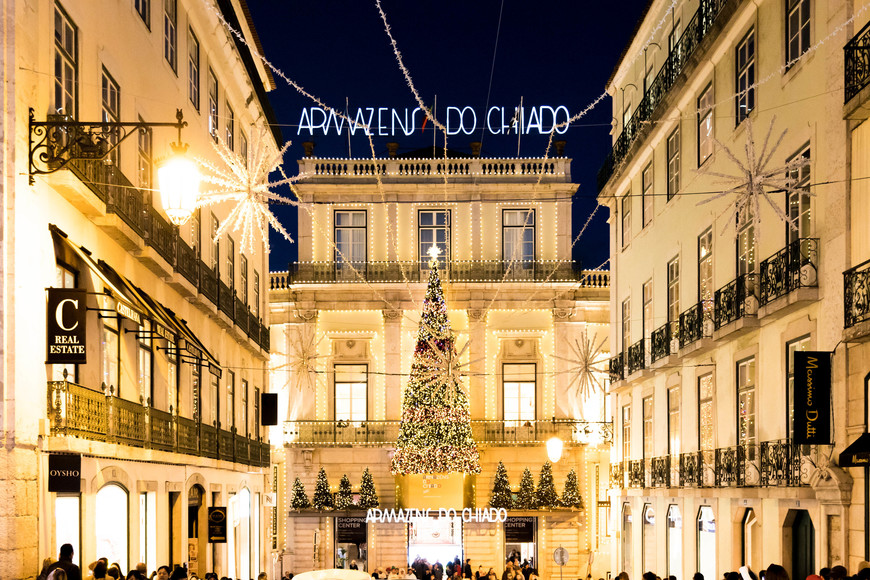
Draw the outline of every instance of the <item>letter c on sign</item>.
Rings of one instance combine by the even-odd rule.
[[[56,320],[58,325],[62,330],[67,331],[71,331],[75,329],[78,325],[78,321],[72,326],[68,328],[64,326],[63,319],[63,310],[64,304],[68,302],[73,304],[76,309],[78,309],[78,300],[68,299],[61,300],[56,309]]]

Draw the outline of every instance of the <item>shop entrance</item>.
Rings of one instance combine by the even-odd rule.
[[[517,565],[527,561],[532,568],[537,568],[536,553],[536,517],[507,517],[504,524],[505,538],[505,560],[514,560]]]
[[[408,549],[408,562],[412,563],[419,558],[423,559],[434,565],[437,561],[443,565],[456,559],[462,561],[463,555],[462,545],[463,531],[461,517],[427,517],[411,518],[409,522]]]

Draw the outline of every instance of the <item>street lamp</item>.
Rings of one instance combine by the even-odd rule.
[[[546,445],[548,458],[553,464],[559,461],[562,455],[563,447],[563,441],[558,437],[554,436],[547,440]]]
[[[170,221],[177,226],[185,224],[196,209],[197,200],[200,182],[200,175],[196,164],[187,154],[188,144],[181,141],[182,114],[179,109],[176,116],[179,122],[178,129],[178,141],[170,144],[173,154],[158,165],[158,181],[163,207]]]

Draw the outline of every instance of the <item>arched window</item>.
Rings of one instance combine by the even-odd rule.
[[[703,506],[699,509],[697,521],[697,570],[703,574],[705,579],[713,578],[717,578],[716,571],[716,524],[713,509],[709,506]]]
[[[668,574],[676,577],[676,580],[682,580],[682,518],[680,510],[677,505],[670,505],[668,509],[667,520],[667,531],[666,535],[667,547],[667,568]]]
[[[118,562],[122,570],[128,570],[128,532],[129,528],[128,499],[128,491],[119,484],[111,483],[101,488],[96,494],[95,517],[96,554],[100,557],[106,557],[110,563]]]

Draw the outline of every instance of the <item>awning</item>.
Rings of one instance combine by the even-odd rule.
[[[839,467],[863,467],[870,466],[870,433],[863,433],[839,455]]]
[[[143,299],[142,292],[125,277],[109,265],[104,260],[98,260],[97,263],[99,268],[109,280],[113,281],[116,285],[124,290],[127,295],[131,297],[152,322],[152,329],[159,336],[175,343],[177,331],[170,320],[160,314],[161,313],[152,307],[147,300]]]
[[[93,258],[88,250],[71,242],[65,233],[51,223],[49,227],[55,243],[72,251],[101,281],[107,291],[106,294],[114,298],[116,303],[115,312],[141,325],[142,317],[147,315],[140,307],[136,305],[136,301],[117,284],[108,278]]]

